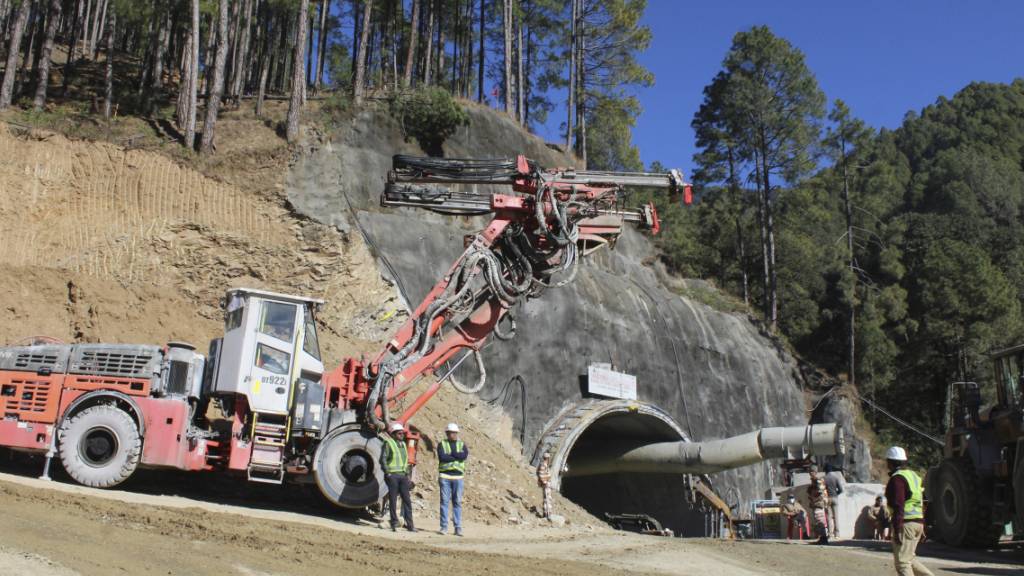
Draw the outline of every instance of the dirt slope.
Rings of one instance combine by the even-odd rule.
[[[181,339],[203,347],[221,331],[220,299],[228,286],[248,286],[319,297],[328,301],[318,320],[328,366],[349,355],[372,354],[407,316],[392,287],[383,280],[359,235],[344,236],[332,228],[294,215],[283,198],[283,181],[290,155],[267,144],[280,140],[260,122],[232,118],[223,123],[231,141],[212,160],[197,163],[202,172],[155,152],[127,149],[107,143],[70,140],[56,133],[0,128],[0,234],[0,276],[0,345],[43,334],[66,341],[161,343]],[[468,490],[466,515],[473,520],[528,525],[538,492],[531,474],[517,457],[522,449],[511,438],[511,425],[498,412],[468,405],[469,398],[446,390],[413,421],[429,439],[440,439],[445,423],[455,419],[467,427],[464,439],[472,449],[472,477],[488,490]],[[423,454],[416,502],[425,515],[437,515],[436,460]],[[577,523],[596,522],[568,503],[560,509]]]

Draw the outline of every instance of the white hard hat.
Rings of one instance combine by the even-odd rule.
[[[907,456],[905,450],[901,447],[897,446],[893,446],[888,449],[886,453],[886,459],[896,461],[907,461]]]
[[[448,432],[453,432],[457,433],[460,431],[458,426],[455,422],[451,422],[447,424],[445,431]]]
[[[393,421],[388,428],[389,432],[393,433],[399,431],[404,431],[405,429],[403,423],[399,421]]]

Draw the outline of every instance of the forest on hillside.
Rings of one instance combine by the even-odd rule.
[[[840,98],[828,103],[799,50],[764,26],[737,33],[718,73],[705,88],[703,104],[692,120],[699,146],[694,177],[701,200],[692,208],[662,205],[667,221],[660,245],[669,267],[687,276],[711,279],[764,321],[767,330],[785,337],[804,358],[835,376],[863,399],[870,422],[888,441],[912,444],[920,457],[934,456],[942,434],[947,386],[953,382],[991,383],[988,353],[1021,342],[1024,281],[1024,78],[1009,85],[974,83],[918,112],[908,112],[899,128],[872,130]]]
[[[102,97],[105,117],[117,112],[152,115],[168,104],[174,106],[174,119],[186,148],[198,147],[203,154],[212,151],[219,108],[253,97],[260,116],[265,98],[284,95],[290,101],[286,131],[290,143],[298,136],[300,114],[306,101],[330,91],[333,106],[341,109],[369,98],[408,100],[420,107],[451,108],[450,95],[499,107],[526,126],[547,122],[556,98],[564,103],[564,142],[585,164],[591,140],[610,141],[609,132],[627,137],[640,108],[629,87],[652,85],[653,77],[634,58],[650,41],[650,31],[639,23],[647,2],[641,0],[0,0],[1,62],[5,63],[0,93],[0,111],[17,102],[40,111],[55,94],[64,97],[76,87],[76,71],[92,63],[104,66],[100,85],[87,87]],[[58,52],[68,55],[59,66],[53,63]],[[116,79],[129,75],[129,87]]]
[[[947,385],[954,381],[988,382],[987,353],[1020,341],[1024,280],[1024,79],[1008,85],[976,83],[906,118],[897,129],[871,129],[840,99],[827,99],[800,50],[764,26],[737,33],[716,77],[708,79],[703,103],[692,122],[700,152],[695,156],[698,203],[685,208],[657,198],[666,223],[658,242],[665,264],[682,275],[707,279],[736,297],[736,307],[764,321],[765,330],[787,340],[794,350],[864,399],[870,423],[888,440],[912,443],[920,457],[934,450],[941,431]],[[430,151],[465,118],[459,103],[470,99],[502,110],[526,127],[560,124],[565,147],[590,169],[643,170],[630,133],[641,108],[636,89],[652,86],[654,78],[636,59],[651,44],[651,31],[641,23],[646,0],[0,0],[0,109],[43,110],[91,101],[97,114],[159,117],[176,127],[183,149],[214,154],[219,113],[250,98],[259,117],[268,98],[289,101],[282,135],[294,142],[307,101],[318,98],[328,110],[349,111],[370,101],[387,103]]]

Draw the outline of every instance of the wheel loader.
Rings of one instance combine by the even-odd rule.
[[[947,389],[945,442],[942,463],[929,470],[926,481],[927,517],[931,536],[956,547],[991,548],[997,544],[1011,522],[1019,536],[1024,530],[1024,393],[1024,344],[991,354],[992,389],[974,382],[954,382]]]

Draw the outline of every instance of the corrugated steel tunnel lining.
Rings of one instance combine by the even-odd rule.
[[[843,451],[842,429],[833,424],[766,428],[719,440],[690,442],[672,418],[656,406],[635,401],[590,399],[565,409],[548,429],[535,455],[535,464],[546,451],[552,454],[553,484],[566,496],[600,518],[606,513],[649,514],[680,535],[702,535],[706,518],[687,503],[685,481],[686,474],[707,474],[758,463],[770,459],[833,455]]]
[[[551,452],[552,483],[563,495],[599,518],[603,518],[605,513],[637,513],[650,514],[676,533],[691,536],[703,535],[705,520],[703,513],[690,508],[685,499],[684,474],[653,474],[617,473],[572,477],[562,473],[572,467],[575,456],[592,454],[602,445],[611,442],[628,442],[640,446],[653,443],[687,440],[686,435],[673,418],[656,406],[637,401],[588,399],[564,410],[545,433],[535,454],[534,463],[538,463],[545,450]]]

